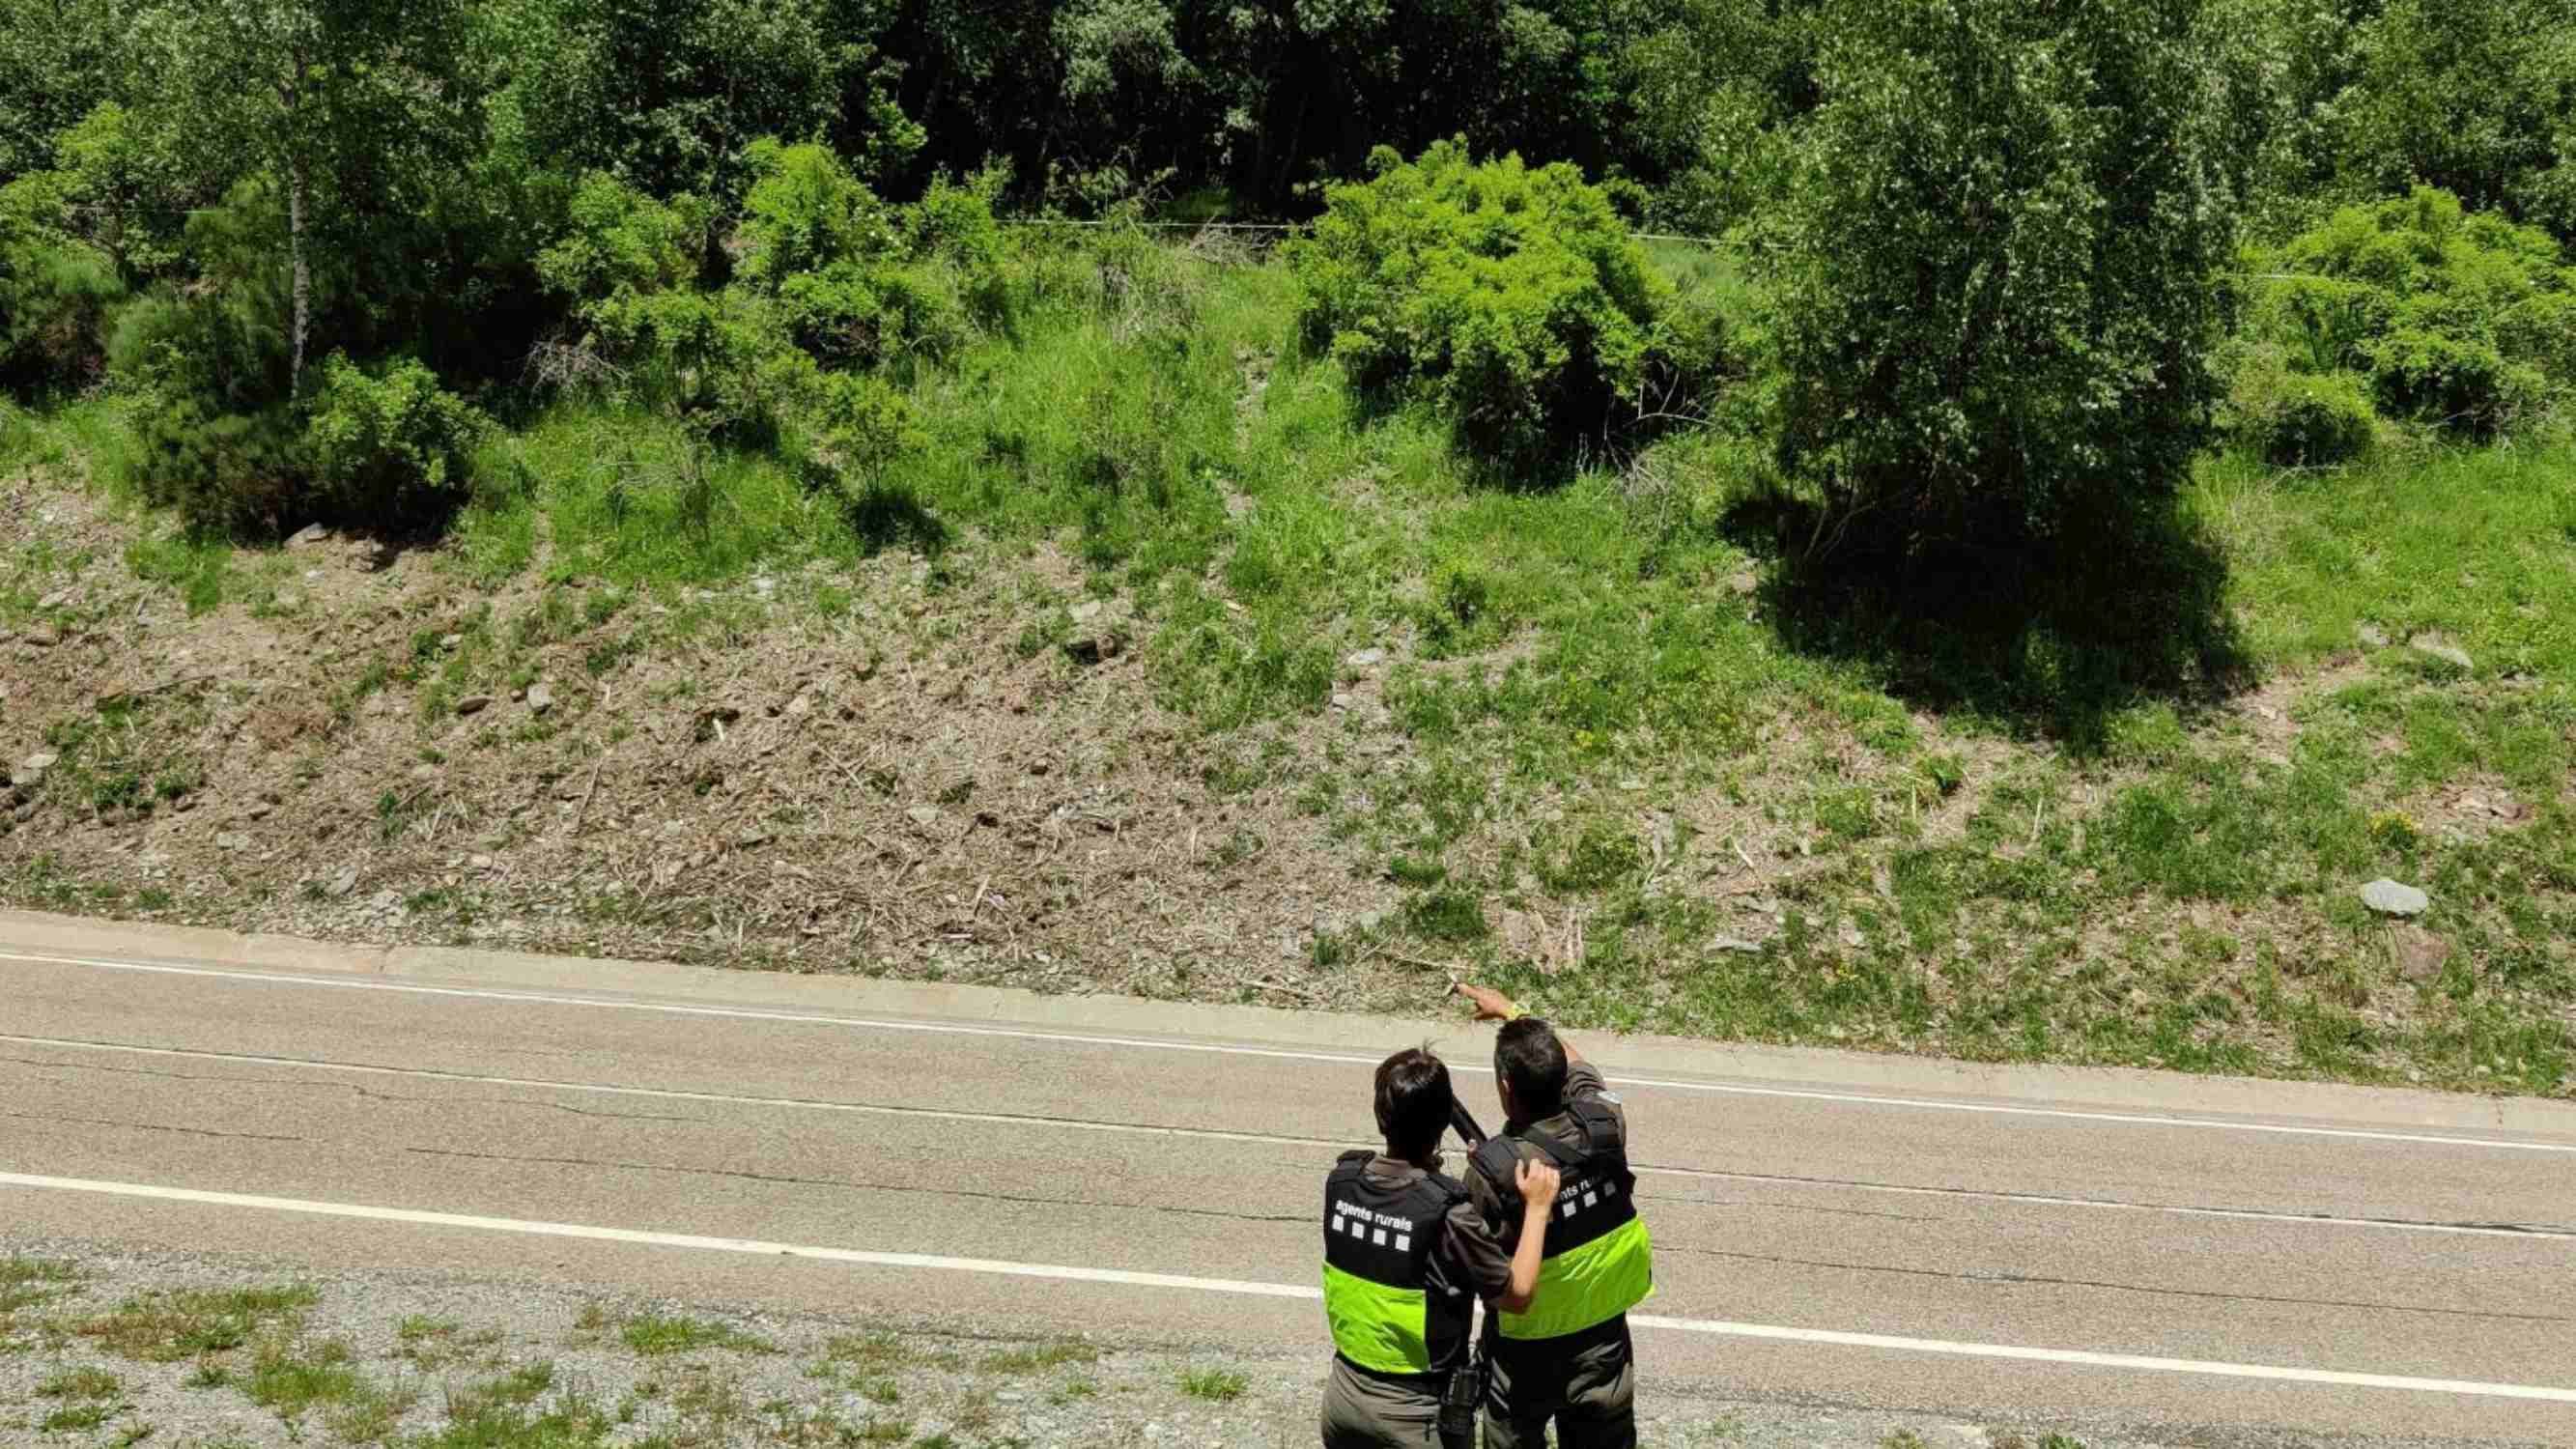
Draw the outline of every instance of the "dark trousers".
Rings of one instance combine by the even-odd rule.
[[[1555,1340],[1487,1341],[1490,1366],[1483,1423],[1483,1449],[1543,1449],[1548,1424],[1555,1424],[1557,1449],[1634,1449],[1638,1442],[1634,1411],[1633,1343],[1624,1316],[1596,1328]]]
[[[1323,1449],[1473,1449],[1472,1443],[1444,1441],[1438,1429],[1439,1397],[1425,1382],[1401,1382],[1363,1372],[1336,1357],[1324,1390],[1321,1420]]]

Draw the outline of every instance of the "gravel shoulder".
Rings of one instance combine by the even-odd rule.
[[[873,1445],[934,1449],[1087,1449],[1091,1446],[1226,1449],[1313,1444],[1322,1365],[1315,1359],[1079,1339],[1023,1340],[942,1319],[933,1304],[908,1313],[809,1317],[643,1298],[609,1299],[527,1283],[431,1273],[381,1273],[312,1280],[287,1259],[144,1253],[85,1242],[0,1236],[0,1443],[186,1449],[272,1449],[308,1445],[374,1445],[392,1449],[689,1449]],[[1657,1448],[1827,1449],[2243,1449],[2356,1441],[2175,1431],[2159,1438],[2080,1424],[2018,1422],[1690,1393],[1648,1383],[1640,1408],[1644,1444]]]

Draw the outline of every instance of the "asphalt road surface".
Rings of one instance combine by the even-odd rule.
[[[1120,1341],[1325,1351],[1316,1284],[1321,1176],[1338,1150],[1370,1142],[1368,1070],[1386,1051],[1434,1038],[1490,1123],[1489,1027],[621,965],[461,952],[346,949],[0,914],[0,1225],[14,1234],[289,1255],[314,1269],[447,1269],[810,1311],[964,1316],[1018,1333],[1081,1331]],[[2576,1444],[2576,1119],[2567,1105],[2098,1072],[2011,1070],[1576,1034],[1628,1105],[1659,1288],[1636,1320],[1645,1383],[1909,1410],[2061,1414],[2215,1444],[2350,1435]]]

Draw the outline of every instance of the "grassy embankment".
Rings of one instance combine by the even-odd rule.
[[[464,588],[525,591],[524,615],[489,618],[452,654],[409,661],[425,731],[466,691],[527,680],[517,650],[569,640],[598,680],[716,633],[756,650],[761,630],[690,591],[776,574],[783,605],[825,622],[869,613],[860,560],[916,553],[934,606],[906,647],[932,654],[959,644],[934,603],[944,593],[1006,602],[1015,653],[1068,673],[1086,596],[1128,615],[1159,705],[1194,723],[1190,770],[1243,821],[1210,857],[1220,875],[1285,831],[1320,833],[1351,877],[1401,889],[1394,913],[1325,923],[1294,977],[1325,996],[1354,964],[1473,968],[1574,1024],[2026,1059],[2436,1083],[2567,1094],[2576,1078],[2576,449],[2402,450],[2346,472],[2286,477],[2228,458],[2203,463],[2167,553],[2054,607],[1999,608],[1972,582],[1943,614],[1802,587],[1744,516],[1734,441],[1680,435],[1627,464],[1496,487],[1458,464],[1436,419],[1364,409],[1331,364],[1297,355],[1285,269],[1181,257],[1100,299],[1052,302],[911,381],[931,444],[855,500],[814,492],[769,457],[703,450],[666,419],[566,404],[487,449],[488,496],[457,521],[440,558]],[[178,540],[145,518],[126,562],[200,612],[272,607],[297,567],[284,555]],[[94,399],[12,425],[13,468],[107,477],[124,442],[114,402]],[[16,548],[0,581],[0,626],[29,626],[56,560]],[[2423,886],[2434,904],[2413,926],[2375,920],[2357,889],[2382,874]],[[1396,749],[1363,749],[1356,730],[1381,708]],[[1672,255],[1693,286],[1728,286],[1724,269]]]

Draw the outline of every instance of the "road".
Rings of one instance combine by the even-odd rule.
[[[1413,1022],[435,951],[342,949],[0,913],[0,1231],[168,1248],[258,1251],[333,1269],[444,1269],[830,1313],[935,1311],[1025,1332],[1084,1331],[1124,1341],[1323,1351],[1314,1275],[1320,1175],[1336,1152],[1369,1138],[1368,1067],[1387,1050],[1434,1038],[1490,1121],[1489,1034],[1457,1020]],[[1645,1381],[1753,1397],[1809,1397],[1866,1407],[2061,1414],[2216,1444],[2349,1435],[2576,1444],[2576,1110],[2563,1105],[2097,1072],[2012,1070],[1577,1034],[1629,1106],[1659,1289],[1638,1320]]]

